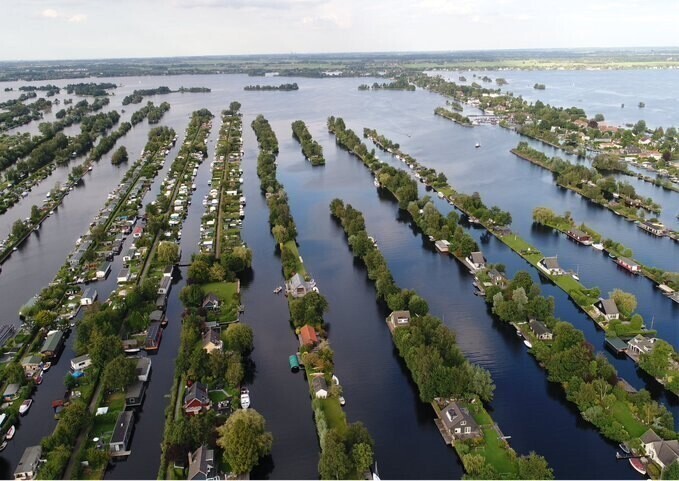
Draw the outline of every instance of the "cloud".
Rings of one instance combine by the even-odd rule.
[[[203,7],[212,8],[243,9],[249,8],[254,9],[266,9],[281,10],[290,9],[298,7],[312,7],[326,3],[329,0],[175,0],[174,5],[185,8],[199,8]]]
[[[55,9],[47,8],[40,12],[40,16],[43,18],[49,19],[64,20],[70,23],[81,23],[87,21],[87,15],[81,13],[77,14],[67,14],[59,12]]]

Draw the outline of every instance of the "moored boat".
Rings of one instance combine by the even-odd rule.
[[[249,392],[248,388],[243,388],[241,389],[240,402],[241,406],[243,409],[247,409],[250,405],[250,399]]]
[[[42,369],[44,373],[45,372],[49,370],[51,366],[51,362],[47,362],[43,365]]]
[[[524,338],[524,343],[529,349],[533,347],[531,342],[529,340],[525,339]]]
[[[603,251],[604,249],[604,245],[601,243],[595,243],[591,245],[592,247],[593,248],[599,251]]]
[[[645,475],[647,471],[646,468],[639,458],[630,458],[629,461],[630,465],[632,466],[634,470],[643,475]]]
[[[6,440],[10,440],[14,437],[16,430],[15,426],[13,424],[8,430],[5,436],[5,437]]]
[[[33,400],[29,398],[23,402],[19,408],[19,414],[23,416],[27,413],[30,408],[32,404]]]
[[[339,402],[341,406],[344,406],[346,403],[346,401],[344,397],[342,396],[339,397]]]
[[[619,447],[623,452],[623,453],[628,454],[630,453],[630,451],[627,445],[623,442],[618,445]]]
[[[3,441],[0,445],[0,452],[4,450],[6,447],[8,443],[6,442],[8,441]]]

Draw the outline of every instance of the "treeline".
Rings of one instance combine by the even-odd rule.
[[[58,86],[50,84],[39,86],[34,86],[32,85],[22,86],[17,89],[20,91],[29,92],[44,91],[47,97],[53,96],[56,94],[60,93],[61,89]]]
[[[641,208],[654,213],[659,213],[661,209],[659,205],[653,202],[651,198],[644,199],[638,196],[633,186],[626,182],[616,181],[612,176],[604,176],[595,169],[580,165],[575,165],[558,157],[549,158],[546,154],[529,146],[527,142],[521,141],[512,152],[516,155],[555,173],[557,184],[575,191],[595,202],[610,208],[636,220],[644,217],[644,213],[637,213],[635,208]],[[630,209],[625,209],[616,202],[618,198],[624,200]]]
[[[559,383],[566,393],[568,400],[576,404],[583,418],[596,426],[604,436],[617,442],[633,441],[633,446],[639,446],[635,440],[651,427],[664,439],[677,439],[672,414],[662,405],[653,400],[646,390],[631,394],[618,384],[618,373],[602,353],[596,354],[593,346],[587,342],[584,334],[569,323],[554,319],[554,299],[541,297],[539,286],[533,282],[530,275],[525,272],[520,272],[503,288],[494,285],[486,289],[486,302],[491,305],[493,314],[505,322],[521,323],[534,319],[544,323],[553,335],[553,340],[545,341],[533,336],[528,329],[522,329],[523,334],[531,338],[532,353],[546,370],[550,381]]]
[[[281,84],[277,86],[273,85],[249,85],[244,87],[244,91],[295,91],[299,89],[298,83],[287,83],[285,84]]]
[[[470,126],[472,125],[471,121],[468,117],[463,115],[458,112],[451,111],[442,107],[435,108],[435,114],[453,121],[459,124],[466,126]]]
[[[190,92],[194,93],[207,92],[211,92],[211,89],[204,87],[182,87],[178,90],[174,91],[165,85],[154,89],[144,89],[134,90],[133,93],[124,97],[122,104],[124,105],[141,103],[141,102],[145,96],[160,95],[164,95],[176,92],[185,93]]]
[[[127,150],[125,146],[120,146],[114,153],[111,159],[111,163],[114,165],[119,165],[128,161],[129,159]]]
[[[326,164],[323,155],[323,150],[321,145],[313,139],[305,123],[301,120],[297,120],[292,123],[292,129],[294,138],[300,142],[303,153],[313,166],[318,166]]]
[[[43,98],[41,98],[30,104],[19,102],[13,104],[5,111],[0,113],[0,132],[15,128],[43,118],[43,112],[52,108],[52,102]]]
[[[415,91],[416,89],[415,85],[411,84],[406,76],[401,76],[394,81],[387,83],[381,83],[375,82],[371,85],[366,84],[362,84],[358,86],[358,90],[381,90],[379,89],[388,90],[396,90]]]
[[[157,124],[163,116],[170,108],[170,104],[167,102],[162,102],[159,106],[155,106],[150,100],[145,106],[133,113],[130,120],[133,126],[141,122],[147,117],[149,124]]]
[[[108,95],[107,90],[118,88],[116,84],[107,82],[102,82],[100,83],[87,83],[67,84],[66,89],[67,93],[82,96],[88,95],[89,96],[103,96]]]
[[[97,145],[92,150],[90,157],[93,160],[98,160],[112,149],[116,143],[118,139],[122,137],[128,133],[132,126],[129,122],[123,122],[117,130],[106,136],[103,136]]]
[[[182,93],[207,93],[211,92],[211,89],[206,87],[190,87],[188,88],[184,87],[180,87],[177,91],[177,92]]]
[[[27,100],[38,97],[35,92],[30,92],[28,93],[22,93],[18,98],[10,99],[0,103],[0,109],[7,109],[17,104],[23,103]]]

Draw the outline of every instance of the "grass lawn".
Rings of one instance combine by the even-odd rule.
[[[220,389],[216,390],[213,390],[208,392],[209,398],[213,403],[217,403],[228,399],[229,398],[227,394],[224,390]]]
[[[324,399],[319,399],[315,400],[321,407],[325,415],[328,427],[330,429],[336,428],[340,432],[344,432],[347,428],[347,423],[345,414],[341,407],[337,398],[333,397],[331,397]]]
[[[307,272],[304,266],[303,262],[300,261],[300,256],[298,248],[294,240],[290,240],[283,245],[288,249],[295,254],[297,260],[295,269],[297,273],[303,276],[307,276]]]
[[[227,310],[238,305],[237,295],[238,283],[236,282],[215,282],[213,283],[203,284],[201,287],[206,294],[209,293],[215,294],[225,305],[221,308]]]
[[[632,438],[639,437],[645,433],[648,429],[648,427],[638,420],[623,401],[617,401],[611,409],[611,413],[614,418],[623,425]]]
[[[518,466],[512,457],[510,449],[504,440],[500,439],[498,432],[494,428],[492,419],[485,409],[479,404],[467,406],[476,421],[482,428],[484,440],[482,445],[472,451],[472,452],[483,455],[487,463],[491,465],[501,477],[509,473],[514,474],[518,474]]]

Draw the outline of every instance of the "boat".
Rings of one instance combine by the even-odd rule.
[[[50,368],[51,366],[51,362],[46,362],[43,366],[42,368],[43,372],[47,372]]]
[[[335,375],[333,375],[332,378],[332,383],[336,385],[339,385],[339,380],[337,376]]]
[[[6,442],[8,441],[3,441],[0,445],[0,452],[4,450],[6,447],[8,443]]]
[[[627,445],[623,442],[618,445],[619,447],[623,452],[623,453],[628,454],[630,453],[630,451]]]
[[[243,409],[247,409],[250,405],[250,399],[249,392],[248,388],[243,388],[241,389],[240,402],[241,406]]]
[[[519,329],[518,331],[517,329],[516,334],[519,337],[523,337],[523,335],[521,331]]]
[[[277,286],[279,287],[276,287],[273,291],[274,294],[279,294],[282,290],[282,286]]]
[[[481,144],[480,146],[480,143],[477,142],[475,145],[475,148],[480,148]]]
[[[376,177],[373,182],[374,186],[376,187],[380,187],[380,184]]]
[[[526,339],[525,338],[523,342],[529,349],[533,347],[531,343],[531,342]]]
[[[601,243],[594,243],[590,246],[595,249],[599,251],[603,251],[604,249],[604,245]]]
[[[614,260],[618,259],[617,258],[617,256],[611,253],[608,253],[608,257]]]
[[[8,430],[5,436],[5,437],[6,440],[10,440],[14,437],[16,430],[15,426],[13,424]]]
[[[32,404],[33,400],[29,398],[22,403],[19,409],[19,414],[23,416],[27,413],[30,408]]]
[[[42,375],[40,374],[35,378],[35,382],[37,385],[41,385],[43,381]]]
[[[646,468],[639,458],[629,458],[629,462],[633,469],[639,473],[643,475],[645,475],[647,471]]]
[[[339,397],[339,402],[341,406],[344,406],[346,403],[346,401],[344,397],[342,396]]]

